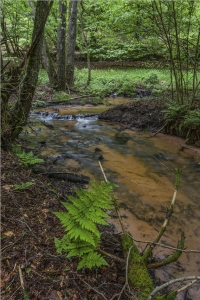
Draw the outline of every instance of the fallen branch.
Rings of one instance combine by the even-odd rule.
[[[24,284],[22,273],[20,265],[19,265],[18,269],[19,267],[19,274],[21,287],[23,291],[24,300],[29,300],[30,299],[28,294],[25,289]]]
[[[173,210],[175,202],[178,189],[180,182],[180,174],[181,170],[177,168],[174,169],[174,170],[176,177],[175,184],[175,188],[173,196],[169,209],[167,210],[166,217],[160,230],[154,242],[155,243],[159,242],[160,239],[164,233],[166,229],[170,219],[173,213]],[[143,256],[146,262],[148,261],[148,259],[151,255],[154,247],[151,245],[146,251]]]
[[[120,258],[105,251],[99,248],[98,250],[103,254],[113,259],[114,260],[119,262],[120,263],[124,264],[125,262],[125,260]]]
[[[195,280],[194,284],[197,280],[200,280],[200,276],[196,275],[197,276],[193,276],[183,277],[171,280],[160,286],[155,288],[148,298],[147,300],[152,300],[153,298],[156,294],[157,293],[161,290],[177,282],[182,282],[188,280]],[[174,292],[172,293],[174,293],[178,294],[177,293],[182,291],[183,290],[182,288]]]
[[[82,282],[92,289],[93,290],[100,295],[106,300],[108,300],[103,294],[89,284],[82,279],[80,278]]]
[[[151,136],[154,137],[163,129],[165,129],[163,128],[167,125],[167,121],[156,133]]]
[[[121,300],[120,299],[126,287],[128,287],[128,289],[130,293],[133,297],[134,299],[138,300],[138,298],[131,292],[128,281],[128,275],[129,263],[129,259],[131,251],[133,247],[132,245],[129,249],[126,261],[126,280],[124,285],[121,291],[117,300]]]
[[[55,178],[65,180],[76,182],[87,183],[89,183],[90,179],[90,177],[80,174],[82,175],[79,175],[71,173],[63,173],[55,172],[53,173],[48,173],[48,177],[51,178]]]
[[[137,242],[142,243],[146,243],[152,245],[150,244],[155,245],[157,245],[161,247],[167,248],[173,250],[178,250],[182,252],[188,253],[192,252],[190,253],[200,253],[200,250],[190,250],[180,249],[170,246],[162,244],[149,241],[146,241],[138,240],[129,235],[130,238]]]
[[[117,213],[118,217],[122,230],[123,234],[127,234],[126,233],[122,220],[121,216],[118,209],[115,207],[115,209]],[[102,172],[106,183],[107,181],[108,183],[108,181],[105,174],[102,166],[100,161],[98,161]]]

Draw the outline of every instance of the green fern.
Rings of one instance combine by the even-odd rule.
[[[35,156],[34,155],[32,151],[27,153],[19,149],[16,151],[16,155],[18,156],[20,163],[27,167],[27,166],[36,164],[37,163],[45,162],[44,161],[44,160],[39,158]]]
[[[73,257],[77,256],[81,259],[78,265],[78,270],[84,267],[91,268],[103,265],[107,265],[107,263],[101,255],[96,253],[100,243],[101,234],[98,229],[97,225],[108,225],[104,218],[109,218],[109,215],[104,210],[114,209],[112,193],[113,195],[113,189],[116,185],[109,183],[102,182],[99,184],[96,183],[90,184],[90,190],[80,189],[81,190],[75,189],[77,196],[78,197],[68,196],[70,203],[62,202],[63,206],[66,208],[67,212],[53,212],[59,219],[62,225],[65,229],[66,233],[61,240],[55,238],[55,245],[58,253],[67,252],[67,257]]]
[[[24,183],[20,184],[22,185],[14,184],[14,190],[23,190],[30,186],[34,184],[33,182],[28,182]]]

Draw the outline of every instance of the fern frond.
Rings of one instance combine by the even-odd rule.
[[[83,259],[78,266],[78,270],[84,266],[90,268],[102,265],[107,265],[107,264],[103,257],[95,252],[97,249],[100,243],[101,234],[98,229],[97,224],[108,225],[108,223],[104,220],[110,216],[104,210],[113,209],[113,198],[112,194],[114,185],[110,183],[101,182],[101,184],[94,183],[90,185],[90,190],[81,189],[76,191],[77,197],[67,196],[71,203],[62,202],[62,204],[68,212],[53,212],[59,219],[66,232],[64,236],[61,240],[55,239],[55,244],[58,252],[66,251],[69,257],[77,256]]]
[[[92,247],[91,244],[90,244],[82,241],[78,243],[72,243],[66,247],[66,250],[69,251],[67,257],[79,256],[79,257],[83,256],[83,254],[89,253],[94,251],[95,249],[95,247]]]
[[[95,252],[91,253],[89,253],[82,256],[82,260],[80,261],[78,265],[77,270],[79,270],[84,267],[90,268],[90,269],[94,267],[98,267],[103,265],[107,265],[108,267],[108,264],[104,258],[99,254]]]
[[[93,245],[94,246],[95,246],[95,242],[92,234],[85,229],[80,227],[76,228],[72,228],[69,232],[68,230],[68,234],[71,239],[75,239],[75,240],[79,238],[82,240],[87,242]]]

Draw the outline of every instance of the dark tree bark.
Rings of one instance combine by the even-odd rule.
[[[76,30],[77,18],[77,14],[78,8],[77,10],[78,0],[71,0],[70,3],[70,8],[71,6],[70,13],[69,23],[68,32],[68,42],[67,61],[67,66],[66,75],[67,83],[70,85],[68,86],[72,86],[74,82],[74,58],[75,54],[76,38]]]
[[[66,1],[60,0],[59,1],[59,15],[60,21],[58,27],[58,31],[57,48],[58,62],[57,60],[58,68],[58,72],[57,70],[58,78],[58,90],[65,91],[66,87],[66,17],[67,5]]]
[[[2,104],[2,141],[2,145],[4,148],[8,148],[10,143],[19,135],[27,121],[30,109],[38,78],[40,63],[42,45],[44,29],[46,21],[54,1],[38,1],[36,5],[36,9],[35,16],[33,32],[32,37],[32,44],[29,51],[28,55],[29,59],[28,60],[26,69],[23,74],[18,81],[19,85],[19,95],[18,100],[15,105],[12,111],[8,104],[9,100],[9,93],[7,93]],[[16,76],[10,78],[9,84],[12,85],[14,79],[16,80],[17,74],[13,74]],[[16,73],[16,69],[14,73]]]

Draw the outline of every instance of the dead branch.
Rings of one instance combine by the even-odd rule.
[[[146,241],[138,240],[134,238],[130,235],[129,236],[130,238],[137,242],[142,243],[146,243],[152,245],[157,245],[161,247],[167,248],[173,250],[178,250],[182,252],[188,253],[192,252],[190,253],[200,253],[200,250],[190,250],[180,249],[170,246],[159,243],[152,242],[150,241]]]
[[[85,284],[93,290],[100,295],[106,300],[108,300],[103,294],[93,287],[86,282],[82,279],[80,278],[83,283],[84,281],[84,285]]]
[[[177,282],[182,282],[188,280],[195,280],[195,282],[198,280],[200,280],[200,276],[196,275],[197,276],[193,276],[183,277],[171,280],[160,286],[155,288],[148,298],[147,300],[152,300],[156,293],[162,289],[163,289]],[[182,289],[180,289],[176,292],[178,293],[178,291],[182,291]]]
[[[136,296],[132,293],[129,286],[128,277],[129,263],[129,259],[131,251],[133,247],[132,245],[129,249],[126,261],[126,280],[124,285],[121,291],[117,300],[121,300],[120,299],[126,287],[128,287],[129,292],[133,297],[136,300],[138,300]]]
[[[121,216],[118,209],[115,207],[115,209],[117,213],[118,217],[122,230],[123,234],[127,234],[126,233],[122,220]],[[98,161],[102,172],[106,183],[107,181],[108,183],[108,181],[105,174],[100,161]]]
[[[99,248],[98,250],[103,254],[113,259],[114,260],[119,262],[120,263],[124,264],[125,262],[125,260],[120,258],[105,251]]]

